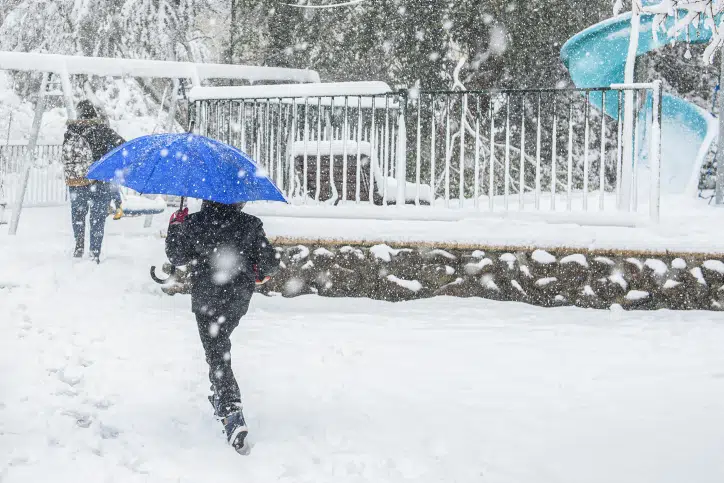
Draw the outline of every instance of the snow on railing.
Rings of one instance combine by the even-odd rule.
[[[214,64],[135,59],[110,58],[0,51],[0,70],[47,72],[72,75],[77,74],[119,77],[137,77],[191,79],[194,85],[200,85],[200,81],[207,79],[241,79],[253,82],[270,81],[283,81],[305,83],[320,83],[320,78],[317,72],[310,70],[273,67],[226,64]]]
[[[393,92],[389,85],[383,82],[373,81],[361,82],[318,83],[314,84],[287,84],[251,86],[193,87],[189,92],[189,101],[233,99],[256,99],[293,98],[302,99],[306,97],[322,97],[326,98],[333,97],[337,98],[345,96],[372,96],[389,94]]]

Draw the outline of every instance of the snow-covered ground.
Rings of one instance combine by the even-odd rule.
[[[548,213],[516,212],[514,208],[509,212],[491,212],[424,207],[375,207],[352,204],[338,207],[286,206],[272,203],[249,206],[248,210],[265,218],[265,224],[270,235],[311,240],[323,239],[355,241],[366,240],[402,243],[420,242],[494,246],[552,248],[569,247],[587,250],[625,250],[724,253],[724,209],[709,205],[703,200],[681,195],[670,195],[662,199],[661,223],[656,224],[645,221],[626,225],[632,219],[611,213],[609,217],[583,213]]]
[[[17,238],[0,231],[0,482],[239,482],[476,482],[505,483],[724,482],[724,323],[710,312],[635,312],[553,309],[475,299],[444,298],[397,304],[351,299],[255,297],[250,312],[233,336],[233,364],[242,389],[254,447],[251,456],[239,456],[226,446],[207,400],[206,368],[187,296],[166,297],[148,277],[148,266],[165,260],[158,228],[166,221],[157,216],[155,229],[143,230],[141,218],[109,222],[103,264],[69,259],[72,244],[67,209],[29,209],[24,215]]]

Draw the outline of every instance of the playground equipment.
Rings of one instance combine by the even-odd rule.
[[[715,118],[706,110],[673,95],[663,94],[661,106],[662,113],[661,132],[661,188],[663,193],[696,196],[701,168],[710,149],[718,134],[718,124]],[[627,13],[592,26],[574,36],[565,43],[561,51],[561,57],[576,87],[593,87],[624,83],[628,51],[631,38],[631,13]],[[661,31],[656,36],[653,31],[653,16],[641,15],[638,31],[638,45],[634,55],[639,56],[668,45],[672,40],[694,43],[704,43],[711,39],[711,32],[705,28],[696,28],[692,25],[682,30],[674,40]],[[646,178],[651,170],[648,162],[649,156],[640,156],[639,172],[633,172],[633,183]],[[642,107],[640,116],[644,118],[652,116],[651,99],[638,97],[635,101]],[[609,99],[605,106],[606,115],[617,117],[617,106]],[[665,21],[664,30],[668,31],[674,25],[675,17],[670,16]],[[597,109],[601,108],[601,96],[591,96],[591,102]],[[640,130],[635,130],[636,139],[647,135]]]
[[[179,98],[178,91],[181,80],[188,81],[194,86],[200,86],[205,79],[232,79],[250,82],[320,82],[319,75],[314,71],[303,69],[294,69],[223,64],[213,64],[75,56],[0,51],[0,70],[39,72],[43,75],[27,148],[28,157],[25,162],[18,191],[14,202],[12,218],[9,229],[9,234],[16,234],[31,170],[31,155],[35,150],[45,105],[46,97],[54,95],[63,97],[69,119],[75,119],[75,103],[73,98],[72,75],[91,75],[111,77],[139,77],[169,79],[172,83],[169,123],[169,131],[172,127],[176,105]],[[146,225],[151,225],[148,217]]]

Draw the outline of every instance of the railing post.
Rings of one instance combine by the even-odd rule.
[[[8,232],[11,235],[16,235],[20,217],[32,166],[33,155],[36,147],[43,114],[44,113],[46,92],[50,77],[50,73],[46,72],[43,75],[37,101],[36,103],[33,121],[29,138],[20,182],[12,212],[12,217]],[[68,113],[70,119],[73,119],[75,113],[69,108]]]
[[[398,102],[399,106],[398,115],[399,116],[398,127],[397,160],[396,170],[397,190],[396,202],[397,206],[402,206],[406,204],[406,187],[407,183],[406,176],[407,153],[406,138],[406,128],[405,117],[408,98],[407,92],[404,91],[399,93]]]
[[[719,96],[719,132],[718,136],[717,163],[715,194],[715,202],[718,206],[724,204],[724,162],[721,161],[724,157],[724,93],[720,87]],[[719,86],[723,86],[724,76],[724,46],[720,51],[720,73]]]
[[[167,132],[173,132],[174,128],[178,102],[178,93],[180,85],[180,80],[175,78],[172,80],[172,84],[168,117],[166,129],[167,129]]]
[[[660,170],[661,142],[662,82],[658,80],[654,82],[653,94],[651,143],[649,157],[649,163],[651,171],[650,186],[650,216],[652,221],[656,223],[660,222]]]
[[[619,211],[631,211],[631,203],[634,175],[633,171],[634,157],[634,108],[634,92],[630,87],[624,90],[623,148],[623,158],[621,174],[619,196],[617,202]],[[634,74],[640,27],[640,11],[635,1],[632,5],[631,30],[628,48],[624,80],[625,84],[631,84],[635,81]]]

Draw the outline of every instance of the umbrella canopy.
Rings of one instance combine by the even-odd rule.
[[[87,176],[90,179],[116,183],[133,189],[142,194],[164,194],[196,198],[228,204],[240,202],[263,200],[287,202],[281,192],[267,176],[265,172],[248,156],[233,146],[197,134],[181,133],[148,135],[131,140],[113,150],[91,166]]]

